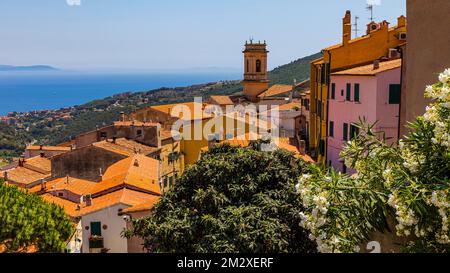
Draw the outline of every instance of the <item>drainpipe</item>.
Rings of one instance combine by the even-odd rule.
[[[404,50],[400,47],[399,47],[402,63],[400,81],[401,86],[400,101],[399,107],[398,124],[398,137],[397,142],[398,144],[401,137],[401,118],[402,102],[402,98],[406,89],[405,87],[405,91],[403,88],[404,78],[403,72],[405,67],[405,62],[404,58],[405,54]],[[405,45],[405,49],[407,46],[408,45]]]

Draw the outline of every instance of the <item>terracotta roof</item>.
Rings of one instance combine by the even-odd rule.
[[[37,182],[42,179],[46,179],[46,178],[50,177],[50,174],[45,174],[31,170],[27,168],[23,167],[17,167],[15,168],[7,171],[7,180],[10,182],[21,184],[24,186]]]
[[[250,142],[261,138],[262,137],[256,134],[246,133],[246,134],[236,137],[222,141],[222,143],[226,143],[231,145],[232,146],[246,147],[250,145]]]
[[[46,187],[48,192],[49,191],[55,191],[66,190],[73,193],[79,195],[90,194],[97,184],[96,182],[80,179],[69,177],[65,177],[63,178],[55,179],[55,180],[47,182]],[[32,190],[34,190],[33,187]]]
[[[271,87],[259,95],[258,96],[259,98],[276,96],[279,95],[287,93],[292,91],[293,88],[292,85],[287,85],[278,84],[271,86]]]
[[[141,155],[134,155],[118,162],[109,167],[104,174],[101,181],[94,187],[91,193],[93,194],[97,194],[119,187],[130,187],[143,190],[157,194],[161,193],[159,185],[159,161],[155,159]]]
[[[80,211],[79,215],[84,215],[92,213],[108,207],[110,207],[118,204],[122,204],[132,206],[138,205],[150,201],[155,200],[159,198],[159,196],[157,196],[128,189],[121,189],[108,194],[99,196],[100,197],[93,198],[91,206],[83,206]]]
[[[142,127],[155,127],[160,125],[161,124],[157,123],[141,122],[139,121],[116,121],[115,123],[114,121],[114,126],[123,126],[127,127],[131,126]]]
[[[51,162],[52,161],[47,158],[39,156],[29,158],[24,161],[23,164],[24,167],[33,170],[44,174],[48,174],[51,173]]]
[[[279,111],[286,111],[295,110],[295,108],[296,108],[300,109],[301,107],[301,103],[299,102],[289,102],[291,103],[287,103],[279,106]]]
[[[171,116],[172,117],[187,121],[192,120],[196,120],[209,118],[212,116],[204,113],[204,109],[207,105],[206,103],[202,104],[195,102],[188,102],[186,103],[180,103],[164,105],[152,106],[149,108],[163,113],[164,113]],[[173,116],[172,111],[176,106],[178,110],[179,108],[178,114],[174,115]],[[183,112],[183,109],[189,110],[188,114],[190,115],[185,116]],[[199,111],[194,111],[194,109],[202,109]]]
[[[131,213],[141,212],[145,211],[149,211],[153,209],[156,203],[157,204],[159,202],[160,198],[159,196],[153,196],[155,197],[143,203],[138,204],[126,209],[125,209],[120,212],[120,214]]]
[[[300,154],[300,151],[294,146],[290,144],[283,141],[279,141],[278,146],[278,148],[286,150],[293,153],[296,158],[300,158],[307,162],[311,163],[315,163],[315,161],[309,156]]]
[[[373,76],[379,73],[391,70],[398,68],[400,68],[402,64],[402,60],[401,59],[397,59],[395,60],[387,61],[379,63],[379,67],[378,69],[374,69],[374,65],[373,64],[361,66],[341,71],[333,73],[331,74],[334,76],[348,75],[349,76],[355,75],[356,76]]]
[[[131,156],[136,153],[140,153],[146,155],[153,153],[159,150],[158,148],[144,145],[132,140],[128,140],[124,138],[118,138],[113,144],[112,140],[107,140],[94,143],[93,142],[93,146],[107,150],[115,153],[120,154],[127,156]]]
[[[46,188],[45,190],[42,190],[42,185],[40,184],[28,189],[29,194],[30,193],[34,193],[41,194],[48,192],[51,187],[59,183],[60,181],[60,179],[55,179],[53,180],[45,182]]]
[[[70,151],[71,149],[70,147],[60,146],[28,146],[27,145],[26,150],[31,150],[36,151],[34,150],[51,151]]]
[[[213,102],[213,104],[224,105],[232,105],[234,104],[232,100],[231,100],[229,96],[212,96],[210,97]]]
[[[62,206],[67,215],[68,215],[73,218],[79,216],[79,209],[78,211],[77,207],[78,204],[65,199],[54,196],[48,193],[40,196],[46,201],[57,205]]]

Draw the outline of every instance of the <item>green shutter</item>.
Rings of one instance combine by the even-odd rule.
[[[360,84],[356,83],[354,89],[355,87],[354,94],[354,101],[356,102],[360,102]]]
[[[325,154],[325,142],[324,140],[320,140],[319,145],[319,147],[320,155],[324,156]]]
[[[331,100],[332,98],[334,100],[335,99],[335,95],[336,87],[335,83],[332,83]]]
[[[329,128],[329,136],[334,137],[334,122],[332,121],[330,121]]]
[[[351,101],[351,85],[349,82],[346,87],[346,99],[347,101]]]
[[[350,138],[353,139],[359,135],[359,128],[357,126],[353,125],[351,125],[350,128]]]
[[[90,225],[91,231],[91,235],[96,236],[101,236],[101,222],[91,222]]]
[[[391,84],[389,87],[389,104],[400,104],[401,90],[401,85],[399,84]]]
[[[343,125],[343,140],[346,141],[348,140],[348,125],[349,124],[345,123]]]

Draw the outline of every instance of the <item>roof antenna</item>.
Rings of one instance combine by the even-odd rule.
[[[367,0],[367,4],[366,11],[367,9],[370,13],[371,14],[369,19],[372,23],[375,19],[373,12],[374,14],[374,7],[378,5],[378,6],[381,5],[381,0]]]
[[[358,27],[358,23],[359,17],[357,16],[355,16],[355,23],[353,24],[354,28],[353,30],[355,31],[355,38],[359,37],[358,36],[358,31],[359,31]]]

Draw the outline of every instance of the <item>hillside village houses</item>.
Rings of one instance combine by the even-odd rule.
[[[389,22],[385,21],[379,23],[371,22],[367,25],[366,35],[352,39],[352,31],[351,12],[347,10],[342,22],[343,31],[341,43],[322,49],[323,57],[312,62],[310,76],[311,80],[310,107],[310,122],[309,147],[311,150],[311,154],[319,163],[328,164],[327,157],[328,152],[327,141],[329,136],[330,118],[336,114],[330,111],[329,105],[331,89],[331,75],[336,72],[370,64],[401,58],[399,51],[400,47],[406,43],[406,17],[402,16],[398,17],[397,25],[393,27],[389,26]],[[365,96],[366,90],[361,88],[360,92],[361,96]],[[359,120],[351,120],[352,124]],[[341,92],[340,88],[336,92]]]
[[[31,194],[38,194],[46,201],[62,206],[73,221],[75,229],[74,235],[67,243],[67,252],[109,252],[113,253],[130,252],[145,252],[142,240],[135,238],[126,239],[121,236],[122,231],[131,225],[131,219],[148,216],[153,207],[165,192],[176,186],[176,179],[183,173],[185,166],[193,164],[200,159],[202,153],[218,143],[224,143],[246,147],[253,141],[268,135],[273,137],[271,147],[285,149],[308,162],[314,162],[306,153],[307,122],[306,92],[310,81],[292,85],[269,85],[267,78],[267,44],[246,42],[244,53],[245,74],[243,83],[244,96],[212,96],[205,101],[153,106],[136,111],[128,115],[122,114],[113,124],[76,136],[72,141],[55,146],[36,145],[27,147],[23,158],[1,169],[3,178],[7,184],[24,188]],[[245,106],[253,106],[261,111],[247,112]],[[198,127],[200,131],[200,137],[196,136]]]
[[[127,115],[123,114],[111,125],[81,134],[71,141],[55,147],[43,146],[27,146],[24,158],[1,169],[6,183],[27,189],[31,193],[41,195],[45,200],[62,206],[73,221],[76,231],[67,244],[67,252],[145,252],[140,238],[124,239],[120,233],[133,224],[130,220],[148,216],[163,194],[176,186],[177,179],[189,165],[195,164],[207,150],[219,143],[245,147],[255,140],[271,136],[273,147],[287,150],[307,162],[326,165],[344,173],[353,173],[342,160],[340,154],[346,142],[360,133],[357,124],[361,118],[370,123],[375,123],[380,138],[391,144],[395,145],[404,132],[404,117],[410,119],[409,105],[414,101],[405,88],[405,81],[414,70],[411,51],[417,47],[407,42],[406,17],[398,17],[396,26],[391,27],[387,21],[368,23],[365,35],[351,38],[351,13],[347,10],[342,21],[343,32],[341,43],[322,49],[323,57],[310,63],[310,80],[289,85],[277,84],[271,85],[267,77],[268,52],[266,42],[247,41],[243,50],[244,64],[243,95],[215,96],[191,102],[166,105],[156,105],[141,109]],[[413,4],[408,7],[417,13]]]
[[[399,16],[397,27],[389,28],[387,22],[369,24],[366,36],[350,40],[350,12],[346,12],[343,24],[344,32],[342,44],[324,50],[324,57],[311,63],[311,79],[290,85],[275,84],[271,85],[267,78],[268,51],[266,42],[247,41],[244,48],[244,63],[243,96],[212,96],[203,100],[176,104],[152,106],[135,111],[128,115],[122,113],[113,124],[76,136],[72,141],[54,147],[36,145],[27,147],[23,159],[2,168],[4,180],[9,184],[27,189],[29,193],[41,195],[46,201],[60,205],[72,219],[75,227],[75,233],[67,243],[67,252],[145,252],[142,240],[138,238],[125,239],[121,234],[123,230],[131,225],[131,219],[147,216],[163,194],[176,186],[177,179],[188,165],[195,164],[208,149],[219,143],[246,147],[254,140],[271,136],[272,148],[286,149],[307,162],[315,162],[306,152],[312,152],[312,156],[322,162],[328,157],[330,164],[344,172],[345,168],[338,155],[346,138],[357,132],[352,127],[358,116],[367,116],[370,120],[381,119],[380,130],[387,129],[393,142],[397,138],[395,121],[399,116],[393,116],[398,110],[398,87],[401,62],[393,50],[403,42],[406,31],[406,19]],[[361,53],[373,48],[377,51],[367,56]],[[348,106],[353,109],[350,115]]]

